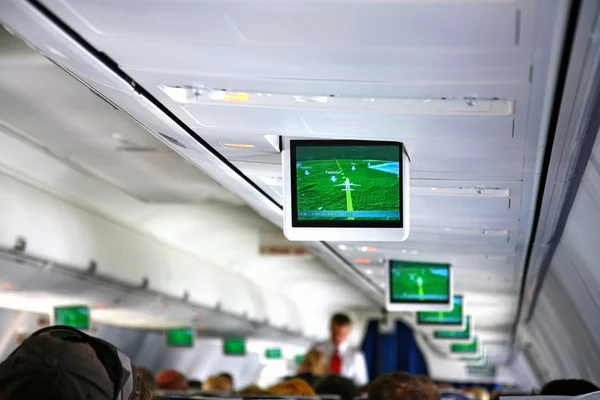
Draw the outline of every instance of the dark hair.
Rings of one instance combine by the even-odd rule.
[[[430,377],[423,375],[416,375],[415,377],[421,382],[429,399],[430,400],[441,400],[441,395],[438,388],[435,384]]]
[[[369,385],[368,400],[428,400],[427,394],[421,382],[415,377],[407,373],[401,372],[392,372],[380,376]]]
[[[565,379],[561,380],[555,380],[548,383],[542,388],[540,395],[553,396],[577,396],[595,392],[600,390],[596,385],[588,381],[580,379]]]
[[[189,389],[193,389],[200,390],[202,389],[202,381],[196,380],[189,380],[188,383]]]
[[[352,380],[338,375],[330,375],[318,381],[315,386],[315,390],[317,394],[322,394],[339,395],[342,400],[355,400],[361,394],[359,389]]]
[[[341,313],[337,313],[332,316],[331,320],[331,324],[340,325],[349,325],[351,324],[351,320],[348,315]]]
[[[234,382],[234,380],[233,375],[229,373],[225,372],[221,372],[223,373],[219,373],[217,376],[227,379],[232,386]]]

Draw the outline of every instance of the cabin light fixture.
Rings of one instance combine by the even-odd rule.
[[[366,274],[370,275],[374,272],[373,271],[372,269],[368,269],[364,271],[366,272]]]
[[[373,252],[377,250],[377,248],[373,246],[361,246],[360,249],[360,251],[365,252]]]
[[[13,288],[12,284],[8,282],[0,282],[0,290],[9,290]]]
[[[487,116],[508,116],[514,114],[515,102],[512,98],[449,97],[427,98],[354,97],[331,94],[266,93],[262,91],[251,92],[213,88],[190,86],[174,86],[160,85],[159,87],[172,101],[188,104],[212,102],[243,103],[260,106],[293,107],[318,107],[324,109],[333,109],[404,114]]]
[[[232,148],[236,148],[245,149],[253,148],[257,147],[253,144],[232,143],[231,143],[220,143],[223,147]]]
[[[371,259],[367,258],[359,258],[354,260],[354,262],[358,264],[371,264]]]
[[[493,198],[506,198],[510,197],[510,189],[498,188],[487,188],[478,186],[476,187],[455,187],[451,188],[447,187],[411,187],[411,195],[433,195],[456,196],[473,196]]]

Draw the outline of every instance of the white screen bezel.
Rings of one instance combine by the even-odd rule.
[[[449,304],[433,303],[412,303],[408,302],[398,303],[391,301],[391,277],[390,271],[392,262],[396,260],[388,260],[386,275],[386,310],[392,312],[407,312],[430,311],[451,311],[453,307],[454,293],[454,288],[453,265],[449,263],[442,263],[448,265],[449,273]],[[430,263],[433,264],[443,264],[441,263]]]
[[[283,146],[282,152],[284,217],[284,234],[288,240],[293,241],[403,241],[408,238],[410,227],[410,211],[409,196],[410,177],[409,170],[410,162],[403,143],[397,142],[402,145],[402,209],[403,227],[379,227],[375,228],[355,227],[294,227],[292,215],[292,184],[296,184],[291,179],[291,163],[290,140],[304,140],[308,141],[325,140],[335,140],[331,139],[284,138],[282,142]],[[374,143],[378,141],[364,141]]]

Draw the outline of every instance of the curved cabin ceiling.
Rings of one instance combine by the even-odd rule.
[[[168,1],[46,0],[41,4],[10,0],[0,19],[49,58],[145,126],[153,134],[238,196],[231,196],[158,143],[151,135],[125,118],[119,131],[99,115],[76,116],[38,105],[64,124],[69,123],[76,139],[57,139],[54,153],[108,185],[133,205],[113,204],[112,213],[180,249],[249,277],[257,270],[256,282],[284,293],[291,282],[304,299],[318,281],[327,310],[343,306],[374,311],[372,300],[382,304],[385,259],[394,258],[452,262],[456,268],[456,292],[466,295],[483,340],[495,348],[496,360],[504,361],[509,354],[536,202],[538,185],[569,5],[560,1],[326,1],[307,5],[297,1]],[[250,238],[257,236],[259,220],[236,205],[240,198],[273,223],[281,225],[281,168],[276,136],[356,138],[403,140],[411,157],[412,224],[410,239],[401,243],[308,243],[314,253],[364,292],[364,296],[316,261],[266,263],[260,258],[247,259]],[[25,70],[18,66],[3,85],[25,103],[36,99]],[[36,126],[24,130],[24,136],[49,139]],[[335,279],[339,290],[326,296],[325,291]],[[115,146],[133,146],[132,151],[118,150]],[[86,91],[73,80],[72,90]],[[296,284],[296,279],[305,276],[305,284]],[[391,98],[395,107],[384,106]]]

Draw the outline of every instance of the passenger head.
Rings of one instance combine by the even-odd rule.
[[[474,400],[490,400],[490,396],[489,392],[485,389],[481,387],[474,387],[469,390],[469,393],[473,396]]]
[[[229,390],[227,391],[232,391],[234,388],[234,379],[232,374],[225,372],[221,372],[223,373],[219,373],[218,376],[221,377],[228,382],[229,386]]]
[[[172,369],[166,369],[168,370],[163,370],[158,373],[155,378],[158,389],[166,390],[183,391],[188,390],[189,387],[188,382],[184,375],[177,371]]]
[[[401,372],[392,372],[380,376],[369,385],[368,400],[428,400],[427,394],[421,382],[415,377],[409,374]]]
[[[345,314],[338,313],[338,314],[333,315],[330,325],[330,330],[331,340],[334,345],[338,346],[348,339],[351,333],[351,321],[349,317]]]
[[[595,392],[600,390],[596,385],[588,381],[579,379],[567,379],[563,380],[555,380],[548,383],[542,388],[540,395],[551,396],[577,396]]]
[[[324,375],[327,369],[327,365],[325,355],[324,353],[316,349],[311,349],[305,356],[302,362],[299,367],[299,373],[311,373],[318,376]]]
[[[100,400],[112,400],[114,396],[114,386],[106,370],[92,347],[84,343],[73,343],[46,335],[27,338],[5,361],[0,364],[0,397],[4,400],[28,399],[33,400],[61,400],[65,398],[76,398],[83,394],[89,399]]]
[[[136,366],[136,371],[140,377],[145,383],[145,384],[153,393],[156,389],[156,382],[154,376],[154,375],[151,371],[146,368]]]
[[[246,387],[239,391],[239,394],[243,396],[253,396],[270,395],[270,393],[262,388],[255,384],[253,384]]]
[[[207,378],[203,384],[203,390],[221,392],[232,392],[232,387],[231,380],[227,377],[219,375],[215,375]]]
[[[434,383],[429,377],[422,375],[417,375],[416,378],[420,381],[424,388],[426,393],[429,400],[441,400],[441,396],[437,386]]]
[[[279,396],[315,396],[316,394],[312,387],[304,380],[297,378],[282,382],[271,387],[267,389],[267,392],[272,395]]]
[[[361,395],[360,390],[351,379],[336,375],[330,375],[318,381],[315,388],[317,394],[328,394],[340,396],[341,400],[354,400]]]
[[[128,357],[111,344],[100,339],[92,337],[74,328],[63,326],[51,326],[39,330],[23,341],[19,347],[0,364],[0,397],[4,400],[29,399],[60,400],[75,398],[84,398],[92,400],[112,400],[117,398],[125,398],[135,400],[147,400],[151,396]]]
[[[196,380],[189,380],[188,382],[188,386],[190,390],[202,390],[203,386],[203,385],[202,381]]]

